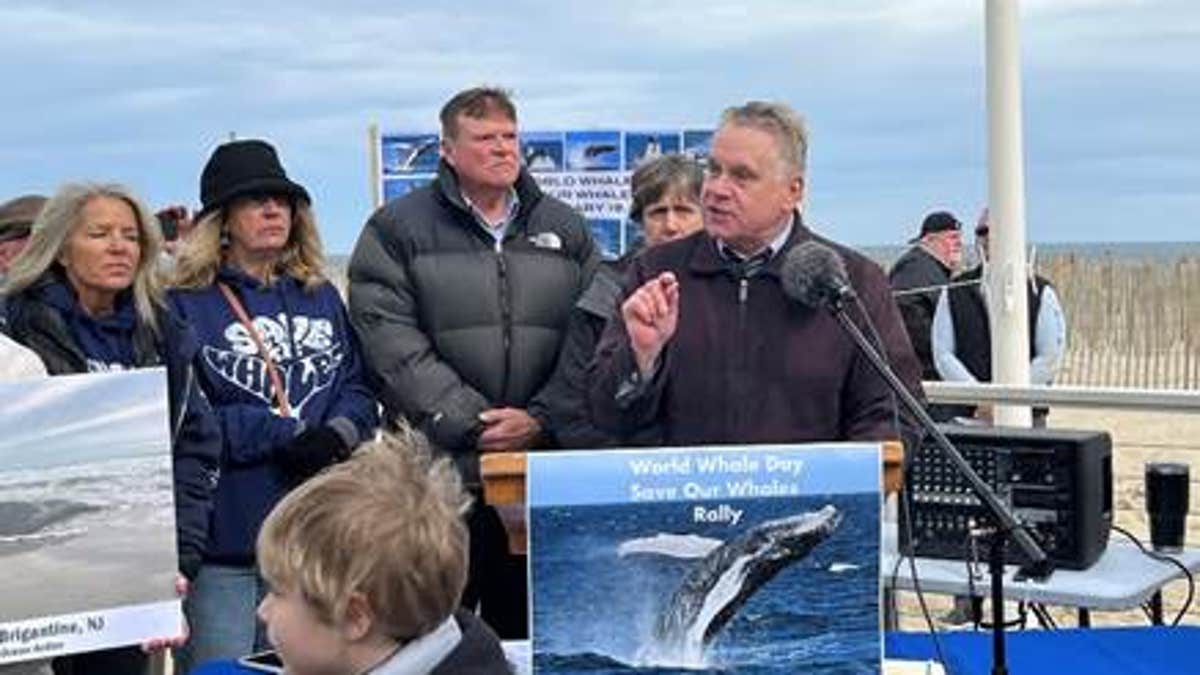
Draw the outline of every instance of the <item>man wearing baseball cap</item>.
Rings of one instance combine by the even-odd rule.
[[[961,223],[949,211],[934,211],[924,218],[918,236],[909,241],[914,245],[894,264],[889,274],[889,279],[908,334],[922,366],[922,379],[927,380],[940,380],[933,361],[931,345],[931,326],[940,291],[960,265],[962,254]]]

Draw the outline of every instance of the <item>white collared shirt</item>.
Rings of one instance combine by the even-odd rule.
[[[1037,385],[1048,385],[1052,383],[1060,367],[1065,350],[1066,336],[1066,323],[1064,314],[1053,286],[1047,284],[1042,291],[1038,312],[1032,327],[1034,336],[1030,367],[1030,383]],[[936,369],[943,380],[954,382],[976,382],[976,379],[958,357],[953,314],[947,287],[940,294],[931,326],[931,345]],[[982,297],[984,308],[990,308],[986,268],[976,290]],[[1031,277],[1030,284],[1035,284]]]
[[[434,630],[404,645],[385,661],[363,675],[426,675],[440,664],[462,642],[462,633],[453,614]]]
[[[460,193],[470,212],[474,217],[476,221],[498,244],[503,241],[508,227],[516,218],[520,205],[519,197],[514,187],[510,187],[505,199],[506,207],[504,215],[497,222],[492,222],[487,219],[481,210],[476,207],[465,192]]]
[[[774,257],[783,247],[789,238],[795,223],[795,213],[787,215],[787,219],[779,233],[765,246],[750,254],[744,255],[723,241],[718,239],[718,253],[724,258],[728,259],[731,254],[735,255],[741,260],[747,260],[761,253],[765,250],[770,252],[768,258]]]

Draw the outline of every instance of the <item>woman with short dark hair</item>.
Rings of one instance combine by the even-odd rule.
[[[654,430],[630,439],[620,438],[599,429],[592,421],[588,400],[588,366],[605,325],[618,308],[625,266],[639,252],[636,248],[620,260],[601,265],[588,288],[582,293],[568,320],[568,326],[555,371],[547,387],[548,415],[550,430],[559,446],[569,448],[592,448],[631,444],[638,445],[652,444],[657,436]],[[645,246],[650,247],[687,236],[703,229],[700,195],[703,178],[702,168],[695,160],[678,154],[667,154],[641,164],[632,176],[630,218],[642,226]]]

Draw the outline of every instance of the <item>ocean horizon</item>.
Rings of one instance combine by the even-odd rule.
[[[1072,255],[1087,259],[1098,259],[1107,257],[1124,261],[1164,262],[1182,258],[1200,256],[1200,241],[1156,242],[1128,242],[1031,242],[1029,246],[1035,251],[1038,258]],[[876,260],[891,261],[899,257],[910,245],[905,243],[890,245],[863,245],[854,247]],[[969,250],[971,237],[964,236],[964,247]]]
[[[1134,242],[1032,242],[1029,247],[1035,251],[1037,259],[1072,255],[1085,259],[1101,259],[1108,258],[1124,262],[1169,262],[1185,258],[1200,258],[1200,241],[1186,241]],[[901,242],[896,244],[847,244],[852,248],[861,252],[886,267],[896,260],[911,244]],[[328,266],[339,275],[344,276],[350,256],[348,252],[327,255]],[[965,251],[969,253],[971,236],[967,235],[964,242]]]

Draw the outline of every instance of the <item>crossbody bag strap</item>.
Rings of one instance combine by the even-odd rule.
[[[218,287],[236,316],[253,340],[266,367],[281,414],[290,418],[291,413],[283,383],[275,363],[266,347],[264,342],[235,293],[225,283],[217,282]]]

